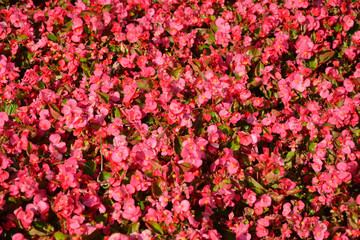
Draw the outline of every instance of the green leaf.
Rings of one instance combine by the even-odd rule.
[[[234,140],[234,143],[239,144],[240,143],[240,139],[239,136],[236,136]]]
[[[44,82],[40,81],[38,83],[37,81],[37,86],[38,84],[39,88],[44,89],[46,88],[46,84],[45,86]]]
[[[264,64],[260,61],[257,65],[255,69],[255,76],[259,76],[262,75],[261,72],[262,69],[264,69]]]
[[[100,181],[106,181],[108,179],[113,177],[114,176],[110,173],[108,172],[104,172],[104,171],[100,173],[100,179],[99,177]]]
[[[56,37],[56,36],[52,34],[48,34],[47,37],[49,40],[54,41],[58,41],[58,37]]]
[[[222,229],[224,230],[221,230],[219,231],[221,235],[223,240],[231,240],[236,239],[236,234],[230,231],[226,230]]]
[[[86,74],[87,77],[90,77],[91,75],[89,68],[86,66],[87,65],[83,63],[82,66],[83,69],[85,74]]]
[[[163,235],[164,233],[164,232],[161,227],[157,222],[149,221],[145,223],[150,226],[154,231]]]
[[[183,163],[181,164],[180,165],[181,169],[185,172],[186,172],[190,171],[193,167],[191,164],[187,163]]]
[[[316,153],[315,146],[316,148],[317,143],[315,142],[310,142],[309,147],[309,151],[312,153]]]
[[[114,109],[114,113],[115,117],[121,118],[120,112],[118,108],[116,106]]]
[[[318,62],[317,58],[313,57],[307,62],[307,63],[306,65],[313,70],[315,70],[318,66]]]
[[[152,184],[152,193],[156,196],[160,196],[162,195],[162,191],[160,187],[160,186],[162,182],[163,181],[158,180],[157,181],[153,181]]]
[[[357,203],[355,202],[344,202],[344,205],[349,206],[347,207],[353,208],[357,206]]]
[[[320,64],[328,62],[331,58],[332,59],[335,54],[335,52],[333,51],[329,51],[327,52],[323,52],[319,54],[319,62]]]
[[[97,215],[96,220],[97,224],[98,223],[102,222],[107,223],[108,217],[108,213],[104,213]]]
[[[98,15],[94,12],[89,10],[84,10],[86,11],[81,11],[83,12],[79,15],[82,17],[86,16],[84,15],[89,15],[91,17]]]
[[[245,53],[248,55],[254,57],[260,56],[262,55],[262,51],[260,49],[256,48],[253,48],[249,50]]]
[[[70,21],[66,23],[65,26],[67,28],[72,26],[74,24],[72,23],[74,22]]]
[[[179,73],[183,72],[183,68],[181,67],[177,69],[176,69],[171,72],[171,75],[177,80],[180,78],[181,74]]]
[[[288,152],[286,156],[286,159],[289,159],[295,156],[295,152],[291,151],[292,152]]]
[[[19,36],[18,36],[16,40],[18,41],[16,42],[20,42],[28,39],[30,38],[26,35],[21,35]]]
[[[110,11],[114,6],[115,5],[107,4],[109,5],[104,5],[102,8],[102,10]]]
[[[46,236],[49,235],[45,232],[43,232],[35,228],[33,228],[29,230],[29,234],[32,236]]]
[[[29,141],[28,140],[27,149],[27,153],[30,154],[31,154],[31,153],[33,149],[33,144]]]
[[[137,232],[139,231],[140,223],[141,222],[135,222],[131,224],[128,230],[127,235],[130,235],[132,233]]]
[[[10,115],[16,112],[16,110],[18,107],[18,105],[17,104],[13,102],[14,103],[6,104],[4,109],[8,116],[9,115]]]
[[[231,144],[230,148],[234,151],[236,151],[240,149],[240,145],[235,143],[235,141],[232,141]]]
[[[139,202],[139,205],[142,211],[143,210],[145,209],[145,206],[143,202]]]
[[[203,71],[201,71],[201,64],[198,60],[194,61],[196,60],[191,60],[193,61],[189,62],[192,67],[194,71],[198,72],[200,76],[204,79],[205,79],[205,77]]]
[[[256,188],[253,190],[260,190],[262,192],[267,192],[267,190],[258,182],[252,177],[251,176],[247,174],[246,179],[248,183],[254,187]]]
[[[235,102],[234,100],[231,108],[231,112],[233,113],[239,110],[239,104],[237,100],[235,100]]]
[[[141,80],[136,80],[136,82],[139,88],[142,89],[150,89],[152,85],[152,81],[148,79],[139,79]]]
[[[84,166],[84,174],[86,174],[90,176],[94,176],[93,175],[96,169],[96,165],[97,166],[95,161],[93,161],[89,160],[91,161],[86,161],[84,164],[85,168]]]
[[[224,133],[229,136],[230,135],[232,131],[230,127],[224,124],[225,125],[220,125],[218,128]]]
[[[103,164],[104,166],[103,161],[104,163],[103,158],[103,151],[102,142],[101,131],[100,133],[100,144],[101,148],[100,151],[101,149],[100,155],[101,153],[101,165],[100,170],[103,171]]]
[[[333,26],[333,31],[334,29],[337,33],[338,32],[342,31],[342,24],[336,24],[334,28]]]
[[[69,239],[66,237],[68,236],[63,233],[58,231],[59,232],[54,233],[53,237],[57,240],[64,240]]]
[[[198,67],[200,70],[202,67],[201,62],[199,60],[193,59],[192,62],[194,62]]]
[[[109,95],[105,93],[99,92],[96,93],[107,103],[109,103]]]
[[[50,113],[54,119],[59,120],[61,116],[60,111],[56,105],[55,104],[51,104],[50,103],[49,108]]]
[[[80,62],[87,62],[87,58],[80,58]]]
[[[180,138],[176,137],[175,138],[175,142],[174,140],[175,145],[174,149],[175,147],[175,150],[176,154],[180,155],[182,148],[182,142]]]
[[[54,227],[47,222],[42,220],[37,220],[33,222],[34,229],[33,227],[29,232],[30,235],[41,236],[46,236],[50,234],[54,231]]]
[[[210,114],[212,118],[213,121],[216,122],[220,122],[220,118],[217,113],[213,112],[209,112],[208,114]]]

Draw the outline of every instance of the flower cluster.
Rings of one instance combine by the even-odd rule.
[[[7,4],[0,5],[0,238],[13,240],[36,239],[102,239],[106,240],[139,239],[247,239],[360,239],[360,175],[359,171],[360,145],[360,61],[360,5],[358,1],[348,0],[311,1],[305,0],[272,1],[266,0],[151,0],[85,0],[15,1],[1,0]]]

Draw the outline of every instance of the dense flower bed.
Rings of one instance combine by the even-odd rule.
[[[141,239],[353,239],[360,236],[360,190],[359,157],[360,65],[358,59],[360,45],[359,2],[346,0],[231,1],[217,0],[82,0],[22,1],[0,0],[0,239],[103,239],[108,240]]]

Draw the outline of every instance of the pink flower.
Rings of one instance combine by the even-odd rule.
[[[236,124],[242,117],[242,115],[237,112],[235,112],[234,114],[233,112],[232,118],[231,116],[230,120],[232,124]]]
[[[270,207],[271,205],[271,201],[272,203],[271,197],[266,194],[265,193],[262,197],[261,195],[260,201],[258,201],[259,206],[258,204],[258,206],[263,207]]]
[[[316,112],[320,110],[321,108],[316,101],[311,101],[313,102],[309,102],[307,106],[307,109],[312,112]]]
[[[308,1],[304,0],[290,0],[286,1],[284,6],[289,9],[290,9],[307,8],[309,4]]]
[[[155,75],[156,71],[153,67],[143,67],[141,70],[141,75],[147,78],[149,78]]]
[[[71,129],[74,128],[78,128],[83,127],[87,124],[87,120],[84,116],[83,118],[83,111],[81,108],[77,107],[77,101],[73,99],[69,99],[62,109],[61,111],[64,115],[65,122],[67,126]]]
[[[7,62],[7,58],[3,55],[2,54],[0,61],[0,75],[4,74],[6,72]]]
[[[291,204],[289,203],[285,203],[284,205],[283,203],[283,209],[282,214],[285,218],[286,217],[290,214],[291,210]]]
[[[360,194],[359,195],[358,194],[356,198],[356,202],[359,206],[360,204]]]
[[[70,232],[80,235],[84,234],[86,230],[86,229],[85,225],[81,224],[85,221],[84,217],[76,215],[69,219],[67,221],[67,225],[69,226],[70,230]]]
[[[119,233],[114,233],[107,239],[110,240],[129,240],[129,237],[126,235]]]
[[[15,214],[17,218],[21,223],[22,225],[25,229],[29,228],[32,223],[32,221],[34,216],[34,212],[30,210],[23,211],[21,207],[20,207],[14,211]]]
[[[209,126],[207,130],[208,134],[208,140],[213,147],[218,148],[219,146],[219,144],[217,143],[219,139],[219,135],[217,126],[213,125]]]
[[[311,39],[307,36],[300,35],[298,41],[297,39],[296,45],[297,51],[295,52],[299,54],[301,58],[305,59],[309,59],[313,56],[312,55],[313,50],[314,52],[315,46]]]
[[[51,126],[51,124],[48,120],[44,119],[41,119],[39,123],[39,128],[44,131],[49,130]]]
[[[357,55],[357,48],[356,48],[352,46],[351,47],[344,50],[345,55],[351,60],[354,61]]]
[[[39,159],[37,155],[33,154],[30,154],[29,158],[29,162],[33,164],[38,163],[39,163]]]
[[[122,216],[126,219],[127,219],[133,222],[137,222],[139,218],[141,215],[141,211],[139,206],[135,207],[135,200],[132,198],[130,198],[124,203],[123,208]]]
[[[171,113],[176,115],[180,114],[185,110],[184,107],[181,102],[177,101],[172,101],[169,107]]]
[[[99,64],[95,64],[95,68],[94,73],[95,76],[101,76],[103,73],[103,66]]]
[[[239,165],[238,161],[235,161],[237,160],[231,157],[229,161],[228,162],[227,170],[230,174],[234,174],[237,173],[238,169],[239,169]]]
[[[266,237],[268,234],[269,233],[267,229],[261,226],[257,226],[256,229],[256,235],[259,237]]]
[[[239,142],[241,145],[248,146],[253,143],[253,139],[251,135],[249,134],[244,133],[246,132],[239,132],[238,134],[239,138]]]
[[[127,32],[127,38],[130,43],[134,43],[137,42],[143,31],[143,28],[139,26],[135,27],[136,26],[132,23],[131,23],[126,26]]]
[[[12,236],[12,240],[27,240],[27,237],[26,239],[22,233],[17,233]]]
[[[359,42],[360,40],[360,31],[357,31],[357,33],[356,31],[352,37],[353,41],[355,42]]]
[[[348,31],[353,27],[354,23],[354,21],[351,16],[347,15],[343,18],[343,27],[344,31]]]
[[[158,212],[154,209],[153,208],[149,208],[147,214],[145,216],[146,221],[152,221],[156,222],[158,221],[157,216]]]
[[[0,112],[0,128],[3,128],[5,124],[5,121],[6,123],[9,119],[7,113],[3,112]]]
[[[125,97],[124,95],[123,103],[126,103],[124,104],[129,105],[131,103],[132,99],[136,97],[136,93],[137,85],[135,82],[134,84],[128,85],[127,84],[124,88]]]
[[[251,92],[250,91],[246,89],[247,90],[242,91],[240,94],[240,99],[242,100],[246,100],[247,99],[251,96]]]
[[[229,23],[224,20],[224,19],[220,17],[221,18],[217,18],[215,22],[215,24],[218,28],[218,31],[227,32],[227,33],[230,32],[231,27],[230,27]]]
[[[345,79],[343,83],[345,88],[347,92],[351,92],[354,91],[355,84],[349,79]]]
[[[134,59],[136,58],[137,54],[135,51],[133,54],[129,55],[128,54],[126,58],[124,57],[120,58],[120,61],[119,61],[121,65],[125,68],[133,68],[136,66],[133,63]]]
[[[304,81],[303,75],[297,73],[293,75],[292,76],[292,80],[290,84],[290,87],[300,92],[304,92],[306,89],[306,88],[310,86],[310,81],[307,79]]]
[[[270,223],[269,219],[265,218],[262,218],[257,221],[258,225],[265,227],[269,226],[270,224]]]
[[[200,106],[205,103],[209,100],[210,100],[212,95],[210,91],[205,91],[205,93],[201,94],[198,99],[198,105]]]
[[[314,159],[313,162],[315,162],[311,164],[312,167],[315,172],[320,172],[322,168],[323,162],[319,159]]]
[[[327,226],[323,223],[317,221],[315,224],[315,229],[313,230],[314,238],[316,240],[323,240],[325,238],[325,234],[327,231]]]
[[[145,180],[141,172],[137,170],[136,169],[136,174],[132,175],[131,177],[130,184],[134,187],[136,191],[146,191],[148,188],[150,184],[150,183],[148,184]]]
[[[180,207],[180,211],[184,213],[189,211],[190,207],[190,205],[189,201],[185,200],[183,200],[182,202],[181,200]]]
[[[254,206],[253,205],[256,201],[256,195],[253,191],[249,190],[248,190],[243,194],[243,198],[245,201],[246,199],[248,203],[250,206]]]
[[[112,161],[116,162],[120,162],[126,160],[129,155],[129,151],[128,147],[124,146],[120,146],[115,150],[114,150],[111,156]]]
[[[184,174],[184,178],[185,182],[191,183],[194,179],[195,177],[193,173],[191,172],[187,172]]]

